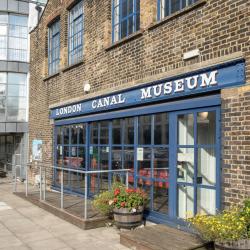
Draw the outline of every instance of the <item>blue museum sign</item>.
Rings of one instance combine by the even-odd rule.
[[[165,79],[149,83],[125,90],[96,98],[87,100],[80,102],[58,107],[51,109],[50,119],[58,119],[70,117],[116,109],[123,107],[128,107],[161,101],[194,94],[215,91],[224,88],[245,84],[245,64],[243,59],[225,63],[211,67]]]

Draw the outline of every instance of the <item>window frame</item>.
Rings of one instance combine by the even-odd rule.
[[[140,0],[132,0],[133,2],[133,12],[131,13],[126,13],[128,14],[124,17],[123,18],[121,14],[122,12],[122,5],[124,1],[126,1],[126,7],[127,5],[129,0],[116,0],[112,0],[112,43],[114,43],[120,41],[120,40],[125,38],[134,33],[140,29]],[[123,22],[127,22],[126,32],[126,36],[122,36],[122,24]],[[133,18],[133,22],[132,27],[133,31],[129,35],[129,24],[128,20],[132,17]],[[118,22],[115,22],[115,16],[116,8],[118,11]],[[115,30],[117,26],[118,28],[118,37],[116,40],[115,34]],[[139,2],[139,11],[137,8],[137,2]],[[117,2],[115,5],[115,1],[117,1]],[[139,21],[139,25],[138,23],[137,21]],[[138,18],[139,16],[139,20]]]
[[[68,66],[73,65],[82,61],[83,57],[83,52],[84,52],[83,48],[84,44],[84,2],[85,1],[81,0],[74,4],[68,11],[68,58]],[[71,20],[72,11],[79,6],[80,5],[81,5],[82,11],[79,16],[74,17],[72,21]],[[75,33],[74,30],[75,29],[74,25],[80,18],[81,28],[81,29]],[[74,36],[75,38],[79,33],[80,36],[80,40],[82,42],[75,47],[74,46]],[[71,44],[73,47],[72,51],[71,49]],[[71,39],[73,39],[73,42],[71,42]],[[76,58],[74,57],[77,56]],[[72,28],[73,26],[73,30]]]
[[[177,0],[179,3],[179,9],[172,12],[172,8],[171,10],[172,4],[172,0],[157,0],[157,19],[158,21],[162,20],[167,17],[172,15],[179,11],[181,11],[185,8],[192,5],[198,1],[199,0],[184,0],[186,3],[184,7],[183,4],[183,0]],[[165,3],[168,2],[168,6],[169,6],[168,11],[167,15],[165,9],[166,8]]]
[[[61,42],[60,35],[60,20],[59,18],[55,20],[53,20],[55,21],[48,26],[48,75],[52,75],[57,73],[60,69],[60,40]],[[59,39],[58,46],[53,47],[54,43],[53,44],[54,39]],[[53,58],[53,51],[56,51],[54,50],[58,50],[58,57]],[[53,27],[55,26],[58,25],[56,32],[53,35]],[[55,70],[53,67],[54,64]]]

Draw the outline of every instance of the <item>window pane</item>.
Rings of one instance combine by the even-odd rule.
[[[7,36],[7,25],[0,25],[0,36]]]
[[[213,148],[199,148],[198,151],[198,165],[197,182],[198,184],[209,185],[215,185],[216,181],[216,162],[215,149]]]
[[[70,163],[69,152],[69,146],[64,146],[63,149],[63,159],[64,167],[68,167]]]
[[[7,73],[1,73],[0,71],[0,83],[6,83],[7,81]]]
[[[25,97],[26,95],[26,86],[22,85],[8,85],[8,96],[21,96]]]
[[[8,21],[8,15],[6,14],[0,14],[0,23],[6,23],[7,25]]]
[[[113,120],[112,123],[112,138],[113,144],[121,144],[122,142],[122,120],[120,119],[116,120]]]
[[[73,125],[71,128],[71,144],[77,144],[77,129],[78,131],[77,125]]]
[[[113,147],[112,150],[112,169],[122,169],[122,148],[120,147]]]
[[[171,13],[173,13],[179,10],[180,10],[180,0],[171,0]]]
[[[8,84],[26,84],[27,78],[27,74],[15,73],[8,73]]]
[[[0,60],[7,60],[7,49],[0,49]]]
[[[169,184],[166,182],[160,182],[156,181],[154,182],[153,191],[153,209],[154,211],[166,214],[168,214],[168,190]]]
[[[109,122],[105,121],[101,122],[100,123],[100,144],[108,144],[109,142],[109,126],[108,128]]]
[[[150,115],[148,116],[140,116],[139,119],[139,123],[138,128],[139,126],[138,140],[138,144],[142,145],[145,144],[151,144],[151,117]]]
[[[215,144],[216,130],[216,112],[214,111],[212,112],[201,112],[197,114],[197,129],[198,133],[197,134],[198,140],[198,144]]]
[[[150,178],[151,176],[151,149],[149,148],[139,148],[141,152],[141,156],[138,155],[138,149],[137,147],[137,152],[138,170],[138,175],[141,176]]]
[[[4,121],[5,119],[5,109],[0,109],[0,121]]]
[[[26,111],[27,110],[23,109],[8,108],[7,111],[7,120],[10,121],[26,121]]]
[[[83,14],[83,1],[81,1],[70,10],[69,14],[70,18],[69,17],[70,22],[69,27],[69,35],[68,33],[69,41],[69,45],[68,43],[69,51],[69,64],[73,64],[78,62],[82,59],[83,53],[83,31],[84,27]]]
[[[63,146],[59,145],[57,147],[57,163],[56,161],[57,165],[57,166],[62,167],[63,161]]]
[[[134,118],[125,118],[124,123],[124,144],[134,144]]]
[[[98,124],[97,122],[93,122],[92,124],[91,122],[90,129],[90,143],[93,144],[98,144]]]
[[[6,85],[2,84],[0,84],[0,96],[5,96],[6,94]]]
[[[85,147],[79,147],[78,150],[78,157],[77,162],[76,164],[77,168],[85,168]]]
[[[63,134],[64,140],[64,144],[69,144],[69,127],[63,127]]]
[[[178,149],[177,166],[177,181],[182,182],[193,183],[194,173],[194,149],[192,148],[180,148]]]
[[[120,1],[113,1],[114,10],[112,20],[113,18],[113,28],[112,26],[113,34],[113,38],[114,42],[127,36],[140,29],[140,0],[122,0]]]
[[[168,153],[168,149],[166,148],[155,148],[153,149],[154,153],[154,157],[153,170],[154,178],[161,179],[168,181],[169,166]]]
[[[100,169],[103,170],[108,170],[109,166],[108,168],[109,156],[109,152],[110,148],[105,146],[106,147],[100,147]]]
[[[193,145],[194,143],[194,118],[193,114],[185,114],[183,115],[179,115],[178,118],[178,144],[181,145]]]
[[[178,198],[177,215],[178,217],[184,219],[188,218],[193,217],[194,213],[194,192],[193,187],[189,186],[182,185],[178,186]]]
[[[8,109],[10,107],[20,108],[18,109],[22,108],[20,109],[25,109],[27,105],[26,100],[26,98],[22,97],[8,97],[7,100],[7,105]]]
[[[57,144],[62,144],[63,142],[63,131],[62,127],[57,127]]]
[[[79,144],[85,144],[86,142],[86,124],[82,124],[78,126],[79,140]]]
[[[96,146],[90,146],[89,150],[90,160],[90,169],[97,169],[98,167],[98,161],[99,157],[98,152],[98,147]]]
[[[216,214],[216,191],[211,189],[199,188],[198,187],[197,194],[197,213],[202,214],[212,214],[212,215]]]
[[[124,169],[130,169],[129,174],[129,182],[132,186],[134,183],[134,158],[135,160],[134,153],[134,148],[132,147],[124,147],[124,152],[123,150],[124,158]]]
[[[155,115],[154,128],[154,144],[168,144],[169,142],[169,129],[168,114],[166,113],[161,113],[163,114],[159,114]]]

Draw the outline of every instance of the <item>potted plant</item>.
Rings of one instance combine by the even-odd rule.
[[[121,183],[115,182],[112,187],[110,191],[106,191],[95,197],[93,204],[98,210],[104,214],[109,215],[113,214],[115,223],[118,228],[133,228],[142,224],[143,217],[144,207],[147,201],[147,196],[143,190],[139,189],[127,188]]]
[[[250,198],[244,202],[244,207],[235,207],[224,211],[216,215],[197,215],[193,218],[189,219],[189,221],[199,233],[202,238],[207,241],[214,241],[215,249],[218,250],[232,250],[243,249],[245,250],[250,249]]]

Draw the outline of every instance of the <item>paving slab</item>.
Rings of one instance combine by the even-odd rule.
[[[8,183],[0,183],[0,205],[3,209],[0,209],[0,250],[71,250],[124,250],[128,249],[119,243],[119,231],[112,228],[101,228],[89,230],[83,230],[76,226],[71,224],[40,208],[12,194],[12,186]]]

